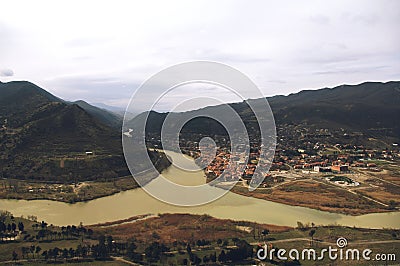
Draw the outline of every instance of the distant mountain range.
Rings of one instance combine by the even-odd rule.
[[[276,96],[267,98],[274,115],[275,122],[278,127],[286,125],[300,125],[311,128],[342,129],[349,132],[361,132],[366,137],[383,138],[398,142],[400,138],[400,82],[395,81],[385,83],[377,82],[367,82],[357,85],[344,85],[332,88],[327,88],[316,90],[306,90],[286,96]],[[186,124],[183,130],[189,132],[199,132],[211,134],[217,134],[225,132],[217,122],[204,118],[197,118]],[[249,107],[248,102],[256,107],[265,103],[261,99],[257,99],[236,103],[229,104],[240,116],[248,128],[256,128],[256,120],[253,113]],[[167,113],[160,113],[151,111],[147,124],[147,132],[159,133]],[[143,113],[126,123],[126,127],[134,127],[139,120],[144,120],[148,113]],[[207,109],[211,109],[217,114],[223,105],[203,108],[199,111],[189,111],[196,116],[196,112],[200,113]],[[181,116],[185,113],[174,113],[175,116]]]
[[[56,181],[66,181],[93,180],[104,177],[130,175],[122,153],[121,136],[121,117],[111,112],[91,105],[83,101],[70,102],[62,100],[30,82],[21,81],[0,83],[0,176],[24,179],[36,179]],[[142,164],[138,161],[138,170]]]
[[[122,122],[123,116],[108,110],[94,106],[84,101],[80,100],[78,101],[72,102],[72,104],[76,104],[104,124],[117,129],[120,129]]]
[[[119,107],[107,105],[103,103],[91,103],[91,105],[98,107],[102,109],[107,110],[113,113],[122,118],[126,115],[127,119],[131,119],[133,118],[141,112],[126,112],[126,108]]]
[[[344,85],[333,88],[326,88],[318,90],[305,90],[298,93],[285,96],[275,96],[268,99],[274,114],[277,124],[289,123],[293,124],[302,123],[322,128],[342,128],[354,131],[359,131],[371,136],[384,137],[389,136],[398,138],[400,135],[400,124],[398,119],[400,116],[400,82],[396,81],[386,83],[374,82],[368,82],[357,85]]]
[[[121,130],[122,117],[108,110],[91,105],[83,101],[70,102],[60,99],[32,83],[24,81],[0,83],[0,176],[24,179],[37,179],[66,181],[77,180],[94,180],[104,176],[112,177],[130,174],[123,158],[121,140]],[[282,127],[289,124],[312,128],[344,129],[349,132],[361,132],[365,138],[371,137],[396,142],[400,142],[400,82],[394,81],[386,83],[368,82],[357,85],[345,85],[317,90],[307,90],[285,96],[276,96],[267,98],[272,109],[277,126]],[[214,121],[203,117],[191,121],[184,127],[183,132],[215,134],[226,134],[224,128]],[[252,131],[257,130],[256,120],[248,105],[249,101],[256,106],[264,103],[259,99],[230,104],[239,114]],[[147,126],[148,132],[159,132],[167,113],[159,113],[151,111]],[[135,123],[146,117],[147,113],[142,113],[126,123],[126,127],[135,128]],[[212,106],[213,111],[218,111],[223,106]],[[95,156],[87,157],[86,152],[93,152]],[[138,169],[143,166],[138,160]],[[181,112],[172,115],[183,116]],[[189,111],[195,114],[200,111]]]

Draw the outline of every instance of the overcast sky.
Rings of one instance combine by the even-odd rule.
[[[345,84],[355,84],[367,81],[379,81],[400,80],[400,1],[184,1],[8,1],[0,0],[0,80],[4,82],[14,80],[29,80],[62,98],[69,100],[83,99],[89,102],[102,102],[109,105],[125,107],[133,91],[147,78],[166,67],[182,62],[196,60],[211,60],[231,65],[249,76],[262,90],[266,96],[296,92],[302,89],[314,89]],[[219,91],[218,97],[230,102],[231,97]]]

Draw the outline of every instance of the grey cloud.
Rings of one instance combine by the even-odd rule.
[[[14,75],[14,71],[11,69],[1,69],[0,72],[0,76],[6,77],[10,77]]]

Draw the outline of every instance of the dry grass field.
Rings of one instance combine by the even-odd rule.
[[[259,230],[267,229],[273,232],[283,232],[291,229],[291,227],[271,225],[262,225],[250,222],[241,222],[230,220],[224,220],[205,215],[175,214],[161,214],[158,216],[127,223],[121,220],[122,224],[117,226],[114,222],[112,226],[96,225],[90,227],[95,231],[103,233],[107,235],[111,235],[118,239],[125,239],[134,238],[141,242],[158,241],[168,243],[176,241],[182,241],[189,242],[200,239],[206,239],[212,241],[219,239],[225,239],[235,237],[246,237],[250,234],[248,231],[252,231],[255,226]],[[252,230],[245,231],[243,227],[248,227]]]
[[[350,192],[334,185],[327,184],[313,180],[299,180],[301,181],[292,182],[270,189],[258,189],[252,192],[248,192],[247,188],[236,186],[233,191],[239,194],[286,204],[307,207],[326,211],[357,215],[375,212],[383,212],[388,210],[383,206],[366,199],[359,195]]]

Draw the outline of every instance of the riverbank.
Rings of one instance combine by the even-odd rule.
[[[400,231],[395,229],[368,229],[340,226],[323,226],[307,223],[300,223],[295,227],[282,226],[244,221],[236,221],[228,219],[220,219],[207,215],[175,214],[168,213],[150,216],[137,216],[107,224],[55,226],[48,224],[47,221],[38,222],[34,219],[15,217],[9,213],[1,213],[1,219],[5,224],[22,223],[23,229],[0,234],[12,234],[18,236],[12,238],[0,237],[0,264],[15,265],[41,265],[50,263],[68,265],[118,265],[118,261],[134,265],[162,264],[169,265],[185,265],[184,261],[195,259],[205,264],[232,265],[244,264],[249,265],[259,263],[254,256],[259,244],[266,242],[273,247],[288,250],[294,248],[299,250],[313,248],[321,255],[321,250],[330,246],[336,248],[336,239],[344,237],[349,247],[362,250],[368,248],[372,250],[371,258],[377,254],[385,254],[391,257],[388,263],[398,263],[400,247]],[[235,256],[222,256],[221,253],[233,255],[232,250],[242,249],[246,247],[254,251],[247,256],[239,259],[247,263],[240,263]],[[327,256],[324,260],[315,261],[304,259],[300,259],[302,265],[323,265],[332,263]],[[276,258],[268,263],[275,265],[285,262]],[[156,253],[149,251],[156,251],[159,246],[164,247]]]
[[[250,192],[245,181],[239,183],[231,190],[236,194],[291,206],[299,206],[332,213],[351,215],[355,216],[359,215],[397,211],[390,207],[388,203],[381,203],[373,200],[371,195],[364,195],[359,192],[363,187],[359,188],[357,192],[328,183],[316,178],[300,178],[280,183],[272,187],[259,187],[254,191]],[[117,178],[107,181],[82,182],[77,184],[54,184],[35,182],[36,183],[16,180],[0,180],[0,198],[5,199],[32,200],[48,200],[68,203],[87,202],[130,191],[136,190],[139,186],[131,176]],[[163,173],[173,182],[185,185],[197,185],[206,182],[202,174],[191,176],[189,181],[186,173],[175,173],[174,167],[165,168]],[[148,175],[149,182],[155,178],[155,176]],[[392,189],[391,193],[398,193]],[[176,161],[181,158],[175,158]]]
[[[306,180],[297,182],[296,186],[283,186],[275,188],[260,188],[251,192],[239,183],[231,191],[237,194],[292,206],[299,206],[324,211],[349,215],[360,215],[372,213],[392,212],[393,211],[378,204],[361,198],[353,194],[344,192],[338,189]],[[0,184],[0,199],[33,200],[49,200],[68,203],[72,203],[85,202],[110,196],[126,191],[139,188],[133,177],[130,176],[113,179],[115,180],[104,182],[82,182],[74,185],[39,183],[29,183],[18,181],[1,180]],[[12,184],[17,184],[18,188],[15,191]],[[149,180],[154,179],[149,176]]]
[[[288,205],[305,207],[322,211],[337,213],[355,216],[374,213],[393,212],[394,210],[358,195],[336,187],[310,179],[306,179],[302,180],[298,180],[289,184],[285,184],[274,188],[258,188],[253,191],[249,191],[247,187],[242,185],[242,183],[238,183],[231,191],[240,195],[271,201]]]
[[[356,172],[351,174],[351,178],[356,178],[362,184],[357,187],[346,186],[327,181],[323,174],[306,174],[295,170],[281,172],[277,171],[268,175],[259,187],[253,191],[249,191],[249,179],[241,179],[230,191],[240,195],[288,205],[304,207],[327,212],[356,216],[360,215],[398,211],[400,202],[400,184],[395,183],[399,181],[398,166],[397,168],[384,170],[385,174],[380,178],[369,174]],[[205,171],[205,175],[208,183],[216,178],[215,174]],[[186,154],[190,156],[194,159],[198,158],[198,153],[188,152]],[[227,186],[222,183],[217,186],[223,189],[230,189],[230,185]]]
[[[132,189],[123,192],[82,203],[69,204],[57,201],[43,200],[36,200],[32,201],[0,199],[0,209],[7,210],[12,210],[15,215],[34,215],[55,225],[76,224],[82,223],[87,224],[103,223],[125,219],[129,217],[151,213],[155,214],[174,213],[207,214],[221,219],[244,220],[260,223],[276,224],[286,226],[296,226],[297,221],[326,225],[336,224],[368,228],[398,228],[398,223],[400,216],[400,212],[380,213],[374,213],[357,216],[353,216],[317,210],[310,208],[288,205],[241,195],[229,191],[221,198],[208,204],[192,207],[179,207],[162,202],[148,194],[144,189]],[[205,182],[204,173],[200,171],[189,173],[176,166],[172,166],[162,172],[164,177],[179,184],[185,183],[200,184]],[[181,160],[184,164],[184,169],[195,167],[194,160]],[[172,156],[175,162],[183,157],[173,152]]]
[[[113,179],[109,181],[89,181],[71,184],[48,183],[24,181],[9,179],[0,181],[0,199],[34,200],[49,200],[70,203],[85,202],[96,199],[113,195],[120,192],[138,188],[139,186],[132,176],[126,176]],[[155,178],[149,175],[149,181]]]
[[[353,215],[399,211],[400,205],[400,164],[382,164],[378,172],[371,171],[367,169],[360,169],[352,168],[352,173],[334,175],[341,178],[344,176],[358,183],[358,186],[348,186],[329,181],[324,174],[319,174],[303,173],[300,171],[290,171],[286,173],[274,172],[265,184],[250,192],[248,189],[248,180],[243,180],[236,185],[231,191],[243,195],[290,205],[301,206],[329,212]]]
[[[86,202],[92,200],[110,196],[121,192],[138,188],[139,186],[136,181],[132,176],[124,176],[120,177],[99,178],[99,180],[93,181],[83,181],[75,183],[67,183],[59,181],[55,181],[25,180],[10,178],[0,180],[0,199],[33,200],[49,200],[68,203]],[[156,162],[155,167],[160,173],[165,170],[172,164],[165,154],[160,152],[159,157]],[[139,173],[143,183],[146,184],[158,177],[158,174],[151,170],[149,171],[144,170]]]

